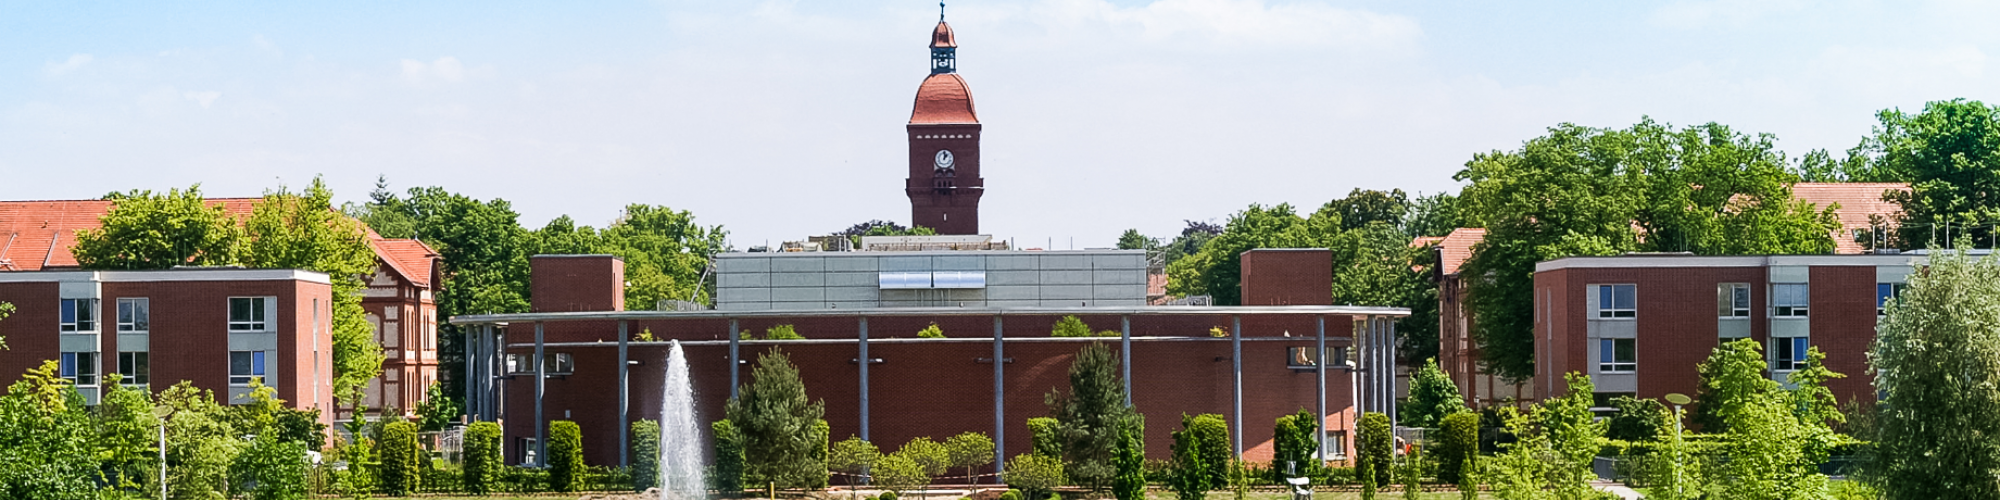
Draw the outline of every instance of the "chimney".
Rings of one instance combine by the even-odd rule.
[[[536,255],[531,257],[531,312],[545,312],[624,311],[624,262],[614,255],[585,254],[581,255]]]

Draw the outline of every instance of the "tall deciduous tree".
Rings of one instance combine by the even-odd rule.
[[[1137,425],[1137,414],[1125,401],[1124,387],[1118,375],[1118,360],[1105,345],[1093,343],[1079,351],[1069,371],[1069,386],[1067,392],[1052,390],[1045,398],[1051,414],[1059,421],[1064,454],[1069,464],[1065,469],[1072,480],[1099,489],[1112,480],[1116,472],[1115,456],[1120,432],[1128,426]]]
[[[1169,293],[1182,296],[1211,295],[1221,305],[1236,305],[1241,304],[1239,255],[1244,251],[1261,248],[1326,248],[1339,223],[1338,216],[1332,210],[1323,210],[1310,220],[1300,217],[1290,204],[1271,206],[1254,205],[1232,216],[1221,233],[1204,243],[1199,251],[1168,265]]]
[[[336,396],[349,403],[357,401],[369,380],[379,375],[384,357],[360,304],[365,277],[373,274],[377,265],[376,256],[368,244],[365,229],[356,221],[334,210],[331,192],[318,177],[305,191],[294,193],[283,187],[267,195],[258,204],[245,224],[248,241],[242,254],[242,262],[250,267],[307,269],[328,274],[332,283],[331,323],[334,377],[332,384]]]
[[[1136,229],[1127,229],[1118,239],[1116,248],[1124,250],[1150,250],[1157,246],[1157,242],[1141,233]]]
[[[185,190],[173,189],[165,193],[138,190],[106,196],[114,205],[101,219],[101,228],[78,232],[71,250],[79,265],[87,269],[165,269],[185,265],[235,265],[243,233],[237,222],[220,203],[210,204],[204,200],[197,184]]]
[[[10,386],[5,395],[0,395],[0,497],[30,499],[82,500],[97,498],[96,483],[98,465],[92,452],[92,423],[82,400],[59,375],[56,361],[47,361]]]
[[[2000,499],[2000,488],[1993,479],[2000,470],[2000,433],[2000,263],[1989,257],[1972,260],[1957,252],[1934,255],[1925,271],[1912,275],[1908,288],[1888,305],[1870,358],[1876,386],[1888,396],[1876,412],[1874,477],[1888,499]]]
[[[745,464],[746,475],[770,481],[780,486],[824,484],[826,473],[824,462],[816,462],[814,449],[825,447],[824,441],[814,441],[813,425],[824,416],[823,402],[809,400],[798,370],[781,350],[775,348],[759,357],[749,383],[743,385],[736,397],[729,400],[725,409],[727,417],[740,435]],[[821,464],[815,471],[815,463]]]
[[[1889,198],[1902,206],[1903,214],[1895,243],[1900,248],[1926,248],[1952,242],[1960,235],[1970,236],[1973,246],[1991,246],[1993,224],[2000,221],[2000,107],[1963,99],[1927,103],[1921,112],[1911,113],[1891,109],[1879,112],[1874,134],[1862,142],[1852,154],[1867,157],[1870,176],[1911,183],[1911,192],[1889,192]]]
[[[1488,233],[1460,272],[1469,277],[1467,306],[1478,319],[1474,335],[1487,371],[1516,380],[1533,376],[1533,266],[1537,262],[1578,255],[1608,255],[1629,251],[1685,251],[1700,254],[1818,254],[1833,250],[1832,231],[1839,226],[1828,206],[1817,209],[1794,198],[1788,185],[1798,180],[1768,135],[1749,136],[1716,124],[1674,129],[1647,119],[1627,129],[1601,129],[1562,123],[1513,151],[1476,154],[1454,178],[1471,183],[1460,193],[1460,215],[1468,224],[1485,227]]]
[[[1399,413],[1403,418],[1402,425],[1411,427],[1438,428],[1444,417],[1467,410],[1466,405],[1454,382],[1443,371],[1434,359],[1429,359],[1414,375],[1411,383],[1409,397]]]

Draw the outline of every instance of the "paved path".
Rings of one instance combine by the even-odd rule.
[[[1632,489],[1614,481],[1599,480],[1591,483],[1594,488],[1613,494],[1624,500],[1639,500],[1645,498],[1640,493]]]

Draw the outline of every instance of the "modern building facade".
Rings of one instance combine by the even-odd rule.
[[[941,235],[979,235],[979,204],[984,187],[981,171],[980,139],[982,131],[968,86],[956,70],[956,42],[954,33],[942,17],[931,35],[931,71],[920,85],[906,131],[909,148],[909,170],[905,190],[912,207],[912,225],[931,228]]]
[[[147,386],[156,392],[184,380],[211,391],[226,404],[240,403],[255,380],[272,387],[291,407],[320,410],[322,421],[332,423],[334,404],[332,388],[331,288],[327,275],[308,271],[226,268],[194,268],[156,271],[31,271],[0,273],[0,301],[15,304],[16,312],[0,324],[8,349],[0,359],[0,384],[10,384],[28,370],[51,360],[58,360],[61,377],[71,380],[89,405],[98,402],[110,374],[119,374],[122,384]]]
[[[1782,382],[1805,362],[1807,349],[1814,346],[1826,354],[1825,366],[1847,376],[1829,383],[1839,400],[1875,398],[1866,358],[1883,302],[1897,293],[1915,270],[1928,262],[1923,255],[1889,254],[1883,255],[1741,256],[1638,255],[1564,258],[1538,264],[1535,276],[1536,374],[1532,386],[1536,399],[1562,394],[1564,373],[1588,373],[1602,399],[1619,394],[1654,399],[1669,393],[1696,394],[1699,366],[1721,342],[1750,338],[1763,345],[1770,377]]]
[[[883,307],[1065,307],[1145,305],[1146,296],[1146,254],[1144,250],[1092,250],[1040,252],[986,251],[724,253],[717,256],[716,309],[733,311],[835,309],[869,309]]]
[[[623,311],[621,263],[611,256],[537,256],[532,264],[536,313],[483,315],[451,319],[469,330],[469,411],[476,419],[504,421],[510,463],[535,461],[547,420],[576,420],[583,429],[588,462],[621,464],[628,422],[658,416],[664,365],[672,340],[682,345],[694,381],[699,419],[715,421],[759,355],[781,349],[799,369],[812,399],[824,402],[833,440],[859,436],[890,448],[921,436],[939,438],[975,430],[994,436],[1004,457],[1030,450],[1026,419],[1049,415],[1043,396],[1067,385],[1067,371],[1076,351],[1095,342],[1114,350],[1122,360],[1132,404],[1151,419],[1145,434],[1153,458],[1166,458],[1179,414],[1221,413],[1232,422],[1234,442],[1248,458],[1269,460],[1275,418],[1305,409],[1323,414],[1329,458],[1346,456],[1356,410],[1393,412],[1390,383],[1366,377],[1393,356],[1393,320],[1408,314],[1404,309],[1297,304],[1232,307],[1145,306],[1143,281],[1128,294],[1120,277],[1113,304],[1065,299],[1014,304],[990,297],[981,303],[911,306],[891,298],[834,305],[820,301],[770,301],[762,294],[719,294],[716,310]],[[1092,273],[1096,262],[1122,273],[1127,262],[1144,266],[1137,252],[967,252],[872,252],[873,272],[840,252],[790,255],[728,254],[717,259],[732,283],[721,290],[760,288],[768,281],[827,285],[835,274],[864,273],[880,295],[909,290],[926,262],[931,283],[965,283],[971,264],[948,262],[985,262],[988,286],[1061,287]],[[1065,316],[1077,316],[1108,337],[1053,338],[1052,325]],[[775,325],[791,325],[803,340],[767,340],[763,333]],[[1008,284],[1005,272],[1026,272],[1042,284]],[[1245,267],[1256,273],[1292,273],[1275,262]],[[937,324],[945,338],[919,338],[917,331]],[[1008,269],[1007,260],[1055,269]],[[1321,250],[1319,265],[1330,267],[1330,255]],[[1313,284],[1326,297],[1330,282]],[[1249,279],[1245,283],[1286,281]]]

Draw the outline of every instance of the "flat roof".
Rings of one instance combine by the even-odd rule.
[[[1789,255],[1768,255],[1698,256],[1682,254],[1625,254],[1627,255],[1570,257],[1536,263],[1535,272],[1577,268],[1697,268],[1730,267],[1810,266],[1919,266],[1927,263],[1927,256],[1907,254]]]
[[[1015,255],[1083,254],[1088,255],[1123,254],[1143,254],[1147,251],[1140,249],[1127,250],[1113,249],[1082,249],[1080,250],[868,250],[789,252],[749,252],[741,251],[717,253],[716,258],[745,258],[768,257],[794,258],[805,257],[854,257],[919,256]]]
[[[62,270],[0,271],[0,283],[65,282],[102,282],[106,283],[129,282],[222,281],[302,281],[321,284],[331,284],[328,274],[308,270],[292,269],[206,268],[182,268],[159,270]]]
[[[1405,317],[1411,313],[1407,308],[1356,306],[1293,305],[1289,306],[1100,306],[1066,307],[909,307],[884,308],[728,311],[716,310],[681,311],[623,311],[565,312],[489,314],[452,316],[448,322],[458,325],[486,325],[500,323],[518,323],[611,320],[660,320],[699,319],[892,316],[1003,316],[1102,315],[1195,315],[1199,316],[1276,315],[1335,315]]]

